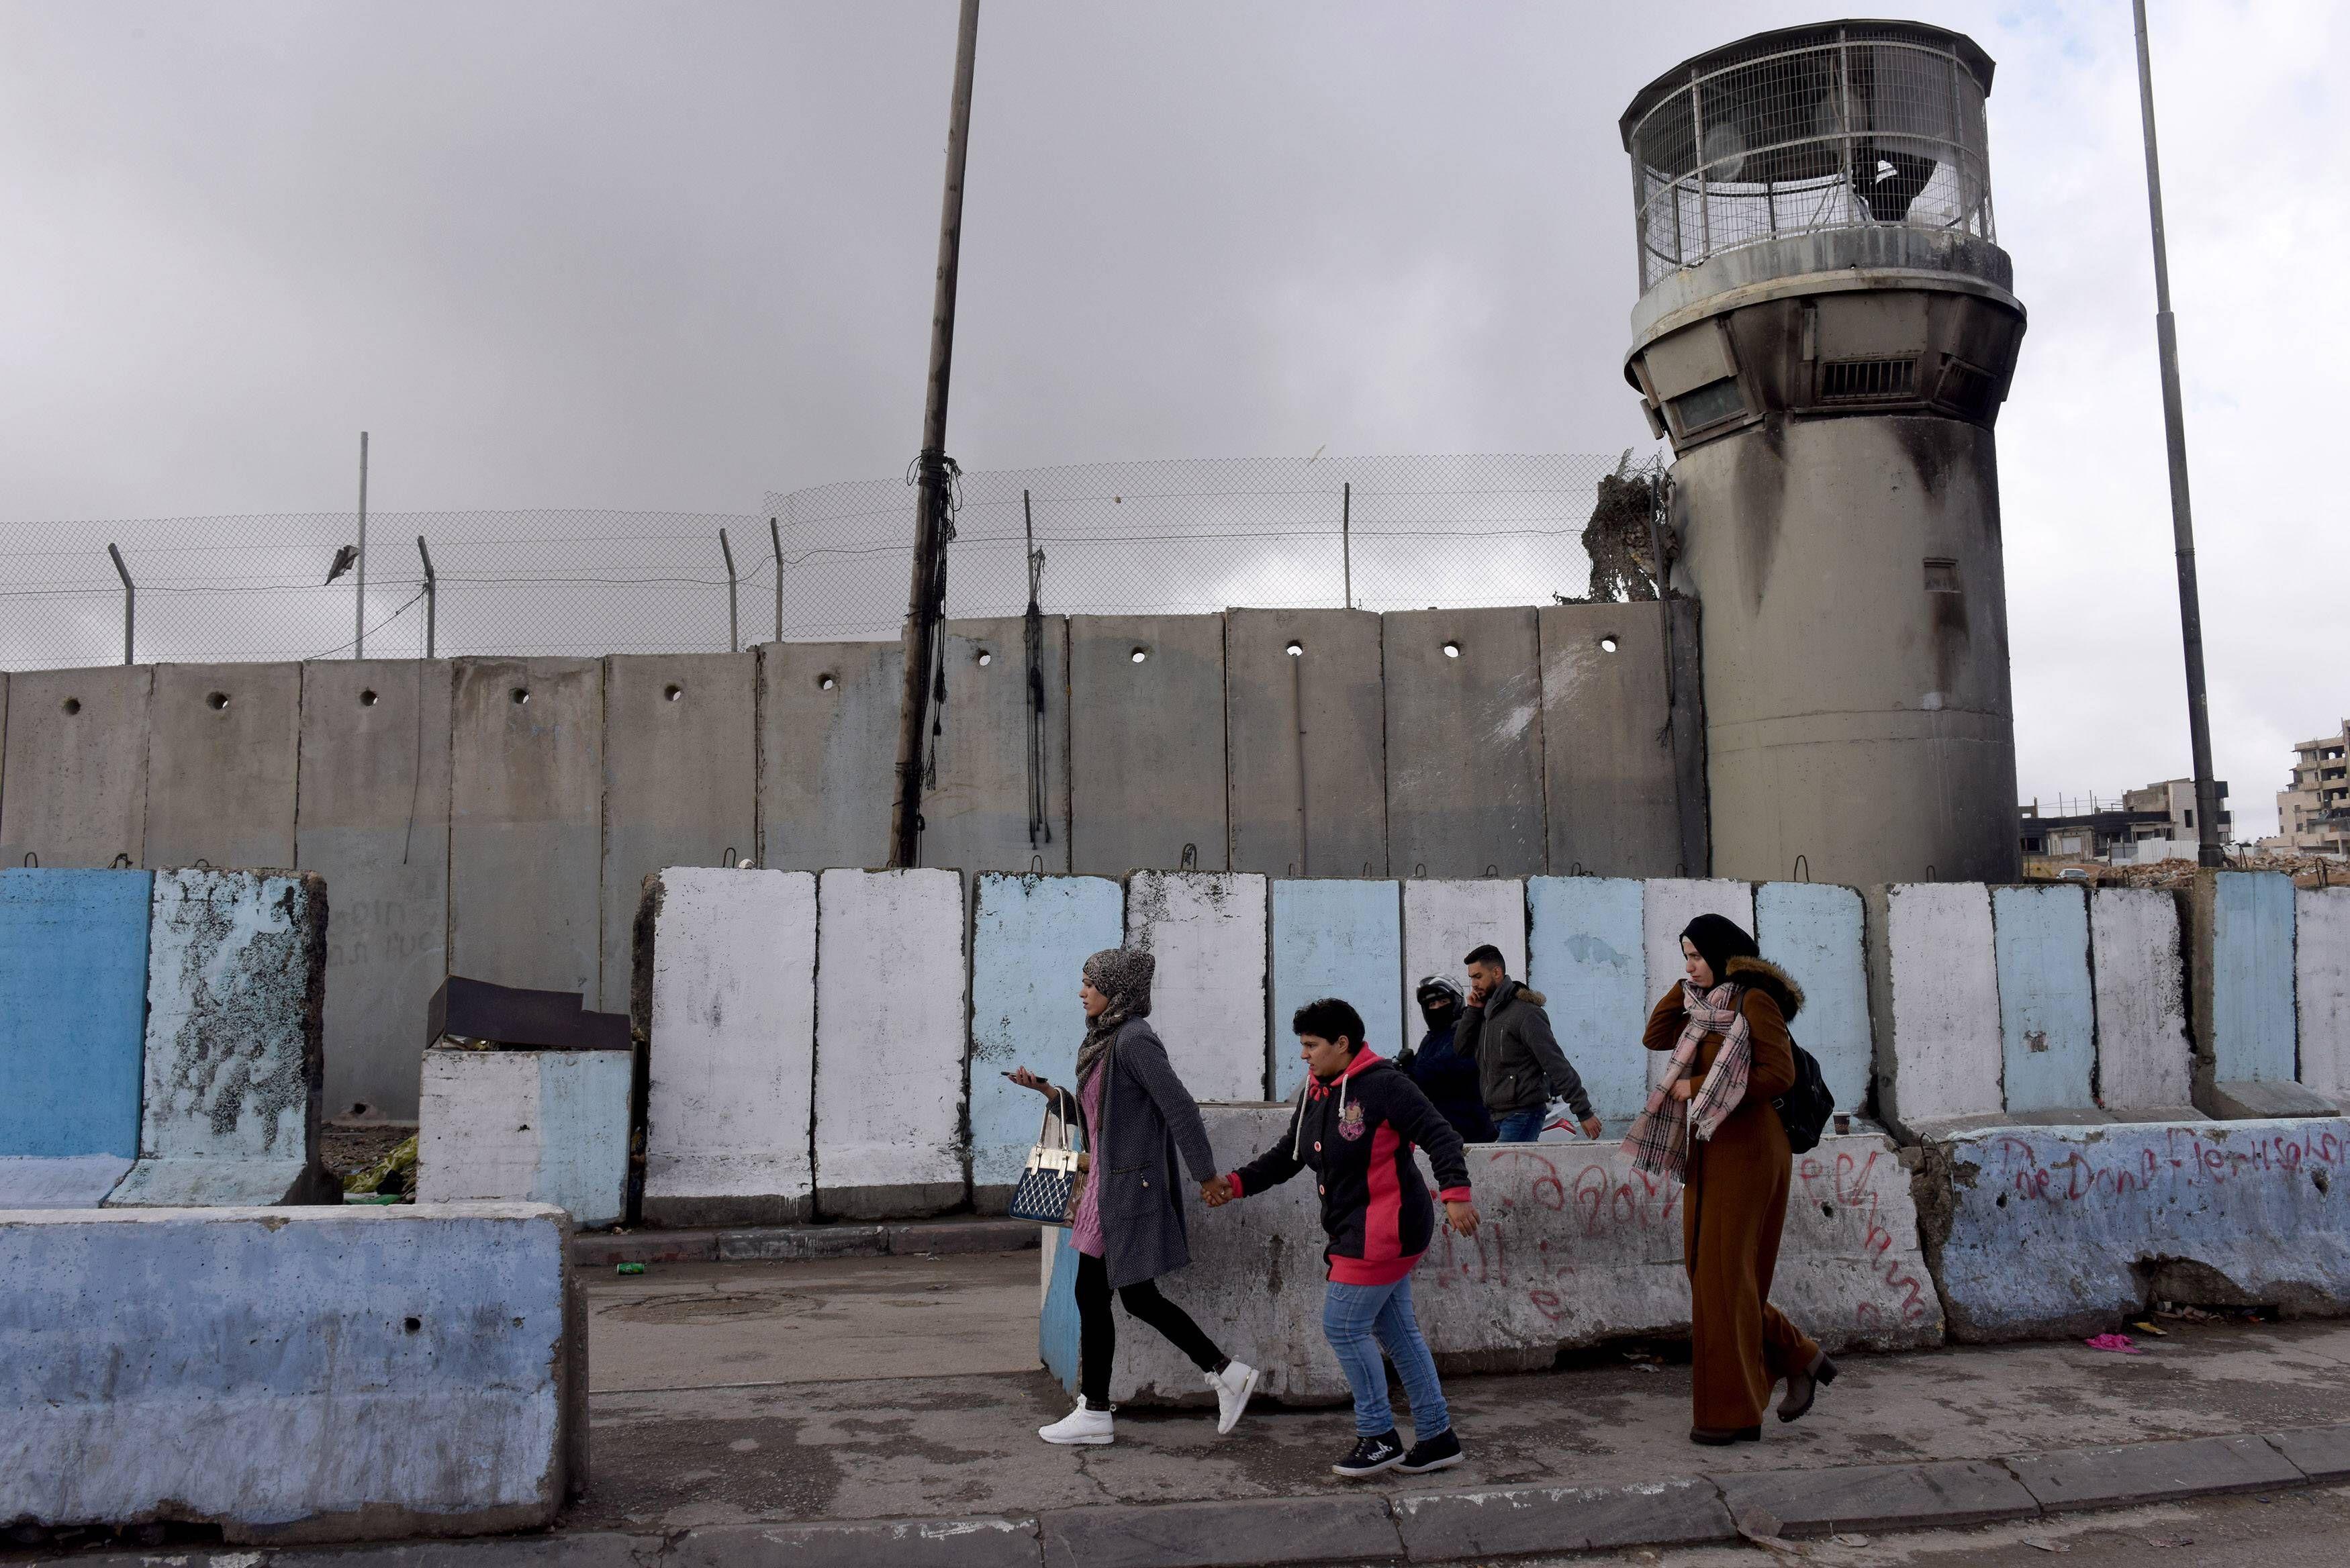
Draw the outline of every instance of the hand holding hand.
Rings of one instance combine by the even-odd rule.
[[[1449,1228],[1463,1237],[1473,1237],[1481,1224],[1481,1217],[1471,1202],[1446,1200],[1444,1204],[1446,1221]]]
[[[1600,1119],[1595,1116],[1584,1117],[1580,1125],[1586,1137],[1596,1141],[1602,1135],[1602,1125]]]
[[[1203,1203],[1210,1208],[1219,1208],[1233,1200],[1236,1196],[1227,1177],[1220,1175],[1201,1184],[1201,1193]]]
[[[1017,1085],[1048,1095],[1053,1093],[1051,1084],[1022,1064],[1008,1075],[1010,1080]]]

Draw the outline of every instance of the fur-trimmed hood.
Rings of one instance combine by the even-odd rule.
[[[1804,1005],[1804,994],[1799,984],[1777,965],[1758,957],[1738,957],[1729,960],[1725,979],[1763,992],[1776,1002],[1785,1020],[1792,1022]]]

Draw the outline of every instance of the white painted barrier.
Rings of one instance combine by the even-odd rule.
[[[327,909],[325,883],[315,876],[236,871],[175,870],[156,873],[150,938],[143,1098],[138,1162],[106,1200],[111,1208],[272,1204],[314,1200],[331,1191],[319,1162]]]
[[[832,1218],[907,1217],[941,1211],[963,1202],[968,1189],[963,1124],[968,1028],[965,906],[962,875],[950,869],[826,870],[818,882],[815,1168],[817,1210]]]
[[[1914,1134],[1949,1118],[2001,1115],[2002,1052],[1991,911],[1988,889],[1981,884],[1900,884],[1868,891],[1874,936],[1869,954],[1881,1114]]]
[[[2168,1119],[2201,1119],[2192,1105],[2192,1052],[2185,987],[2186,972],[2177,896],[2159,889],[2098,888],[2090,895],[2099,1102],[2107,1111],[2126,1116],[2156,1116]]]
[[[644,1216],[650,1224],[786,1224],[806,1219],[815,1191],[809,1143],[814,1087],[816,933],[816,877],[808,872],[675,867],[659,873],[640,940],[651,942],[648,1012],[648,1094]]]
[[[1466,987],[1464,955],[1479,945],[1492,944],[1503,952],[1507,971],[1520,980],[1528,977],[1526,885],[1515,878],[1450,879],[1412,879],[1402,884],[1404,971],[1399,991],[1400,1004],[1417,1016],[1412,992],[1420,979],[1431,973],[1448,974]]]
[[[16,1283],[0,1295],[0,1517],[49,1527],[170,1521],[217,1523],[230,1542],[313,1541],[515,1531],[552,1525],[567,1490],[586,1485],[586,1314],[571,1286],[564,1215],[538,1205],[421,1206],[375,1209],[222,1209],[0,1214],[0,1275]]]
[[[1001,1212],[1017,1181],[1044,1116],[1041,1096],[1010,1083],[1003,1075],[1024,1064],[1057,1085],[1073,1087],[1076,1054],[1087,1030],[1079,990],[1083,961],[1094,952],[1122,945],[1124,893],[1118,882],[1105,877],[983,874],[976,877],[972,962],[972,1006],[970,1085],[973,1200],[983,1211]]]
[[[1644,883],[1644,951],[1646,959],[1648,1001],[1651,1005],[1670,987],[1686,977],[1685,958],[1680,947],[1680,932],[1700,914],[1723,915],[1752,935],[1755,925],[1753,894],[1751,884],[1727,879],[1656,878]],[[1644,1067],[1650,1086],[1660,1081],[1670,1054],[1649,1053]]]
[[[2296,898],[2296,993],[2299,1020],[2299,1066],[2301,1085],[2350,1112],[2350,888],[2298,889]]]
[[[1305,1073],[1290,1024],[1297,1009],[1314,1000],[1335,995],[1352,1003],[1365,1020],[1365,1043],[1391,1060],[1423,1033],[1419,1011],[1398,987],[1403,970],[1400,903],[1397,882],[1380,879],[1278,879],[1272,884],[1272,1004],[1269,1026],[1273,1097],[1284,1098],[1296,1090]],[[1403,978],[1405,992],[1415,981]]]
[[[1194,1096],[1202,1099],[1258,1099],[1264,1095],[1267,1066],[1267,877],[1256,874],[1138,871],[1128,880],[1126,913],[1127,945],[1150,951],[1157,961],[1151,1023],[1166,1045],[1171,1062]]]
[[[626,1209],[633,1054],[628,1051],[467,1050],[439,1047],[425,1051],[421,1080],[418,1196],[423,1204],[495,1200],[536,1202],[562,1208],[581,1229],[602,1229],[619,1222]]]

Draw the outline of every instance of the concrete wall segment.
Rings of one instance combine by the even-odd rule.
[[[139,1152],[152,874],[143,871],[0,868],[0,1157],[113,1157],[127,1162]]]
[[[1981,883],[1904,884],[1868,889],[1870,996],[1876,1042],[1880,1116],[1913,1133],[1924,1123],[2002,1112],[2002,1056],[1995,945],[1989,890]]]
[[[1266,1095],[1267,1051],[1268,878],[1254,874],[1139,871],[1127,881],[1126,944],[1152,953],[1157,961],[1151,1021],[1175,1069],[1195,1097],[1203,1100],[1256,1100]]]
[[[1476,946],[1491,943],[1502,950],[1509,974],[1523,979],[1528,975],[1526,885],[1513,878],[1413,879],[1403,882],[1403,970],[1399,987],[1399,1004],[1408,1019],[1418,1017],[1413,992],[1420,979],[1436,972],[1451,976],[1466,989],[1465,955]]]
[[[1077,992],[1085,958],[1123,942],[1124,889],[1109,878],[983,874],[975,880],[972,970],[972,987],[970,1106],[973,1199],[982,1210],[1000,1213],[1018,1179],[1043,1117],[1041,1096],[1010,1084],[1002,1075],[1024,1064],[1058,1085],[1074,1086],[1074,1060],[1087,1028]]]
[[[1221,617],[1075,617],[1070,618],[1071,868],[1079,873],[1118,876],[1137,868],[1180,867],[1187,845],[1196,849],[1195,867],[1202,871],[1224,870],[1228,849],[1223,620]]]
[[[2297,890],[2296,897],[2296,995],[2299,1022],[2299,1080],[2303,1086],[2350,1112],[2350,887]]]
[[[1069,861],[1069,725],[1066,619],[1044,618],[1037,683],[1028,682],[1024,618],[1009,617],[945,622],[942,661],[949,700],[938,712],[937,779],[923,799],[920,865],[957,868],[968,875],[981,871],[1067,871]],[[1041,694],[1043,822],[1032,840],[1030,828],[1032,705]]]
[[[1746,883],[1717,878],[1655,878],[1646,882],[1644,903],[1644,948],[1646,959],[1648,1000],[1650,1004],[1686,976],[1680,944],[1680,933],[1699,914],[1721,914],[1752,935],[1755,924],[1752,886]],[[1670,1056],[1669,1053],[1647,1054],[1646,1067],[1651,1086],[1659,1080]]]
[[[601,996],[599,892],[602,877],[603,665],[595,659],[480,659],[457,661],[453,706],[449,936],[450,972],[500,984]]]
[[[744,864],[756,861],[756,662],[754,654],[733,654],[612,656],[605,661],[602,745],[604,817],[600,888],[600,1002],[589,999],[596,1011],[626,1012],[629,1007],[631,940],[643,877],[667,867],[720,867],[730,850]]]
[[[773,868],[803,870],[883,865],[888,859],[903,656],[898,642],[876,643],[768,643],[759,647],[759,864]]]
[[[2095,1059],[2095,1018],[2091,973],[2087,888],[2061,887],[2002,887],[1991,891],[2002,1053],[2003,1108],[2012,1114],[2090,1107]]]
[[[1636,879],[1591,877],[1541,877],[1528,879],[1527,982],[1548,997],[1547,1009],[1555,1035],[1579,1074],[1599,1117],[1609,1123],[1628,1122],[1646,1104],[1648,1065],[1641,1040],[1649,1005],[1644,953],[1643,884]]]
[[[427,1003],[448,972],[450,758],[452,670],[447,660],[316,660],[304,664],[294,863],[324,877],[334,897],[328,954],[325,1103],[330,1115],[350,1115],[362,1107],[394,1120],[415,1119]]]
[[[159,866],[187,866],[202,861],[225,868],[289,867],[295,864],[296,806],[303,667],[296,662],[156,665],[150,713],[147,859]]]
[[[1538,610],[1549,867],[1555,871],[1613,877],[1684,876],[1705,869],[1702,863],[1690,864],[1680,845],[1681,786],[1669,696],[1664,621],[1659,603],[1550,606]]]
[[[1230,751],[1230,838],[1232,868],[1300,878],[1386,875],[1388,870],[1385,791],[1384,691],[1378,616],[1350,609],[1235,609],[1226,612],[1225,718]]]
[[[581,1229],[600,1229],[618,1223],[626,1212],[632,1057],[623,1051],[474,1051],[443,1048],[427,1051],[422,1067],[418,1196],[426,1204],[489,1200],[526,1201],[559,1207]]]
[[[7,787],[0,801],[0,864],[21,867],[29,853],[47,867],[108,867],[125,855],[132,866],[147,865],[145,849],[151,665],[16,672],[9,680],[9,708],[0,774]]]
[[[1786,971],[1804,991],[1805,1002],[1792,1028],[1796,1042],[1814,1055],[1837,1107],[1855,1114],[1866,1109],[1874,1075],[1874,1052],[1868,1005],[1864,903],[1856,889],[1821,884],[1767,882],[1755,888],[1755,935],[1763,956]]]
[[[2293,986],[2294,890],[2290,879],[2278,873],[2200,871],[2185,900],[2189,945],[2190,1015],[2197,1044],[2196,1096],[2198,1105],[2216,1115],[2229,1115],[2227,1084],[2291,1085],[2298,1066]]]
[[[1520,877],[1547,871],[1543,772],[1543,689],[1535,611],[1516,608],[1396,612],[1383,617],[1382,647],[1386,675],[1387,784],[1389,865],[1399,873],[1415,877]]]
[[[2190,1038],[2178,895],[2167,890],[2098,887],[2090,893],[2097,1042],[2098,1103],[2110,1111],[2168,1109],[2178,1116],[2191,1110],[2193,1050]]]
[[[1421,1016],[1407,993],[1416,981],[1404,976],[1399,884],[1386,879],[1278,879],[1272,883],[1272,998],[1268,1026],[1273,1098],[1284,1100],[1301,1085],[1305,1071],[1290,1023],[1299,1006],[1332,995],[1349,1002],[1364,1018],[1365,1044],[1392,1061],[1404,1048],[1416,1045],[1423,1030]]]

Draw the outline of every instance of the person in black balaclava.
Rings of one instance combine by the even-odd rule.
[[[1445,975],[1430,975],[1420,981],[1415,994],[1428,1029],[1416,1049],[1407,1053],[1398,1063],[1468,1144],[1492,1143],[1495,1138],[1495,1127],[1482,1099],[1477,1062],[1455,1050],[1456,1030],[1464,1002],[1460,983]]]

